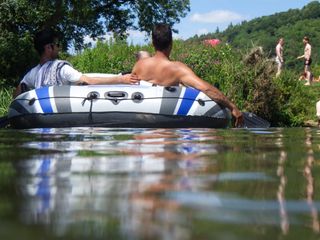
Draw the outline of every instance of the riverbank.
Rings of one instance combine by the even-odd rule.
[[[276,70],[276,65],[273,59],[266,55],[260,47],[254,47],[244,54],[232,48],[228,45],[221,45],[214,47],[182,41],[175,41],[172,54],[172,60],[177,60],[185,63],[194,70],[197,75],[203,79],[216,86],[230,98],[241,110],[255,113],[259,116],[270,121],[272,126],[286,127],[305,126],[317,121],[315,114],[315,104],[320,98],[320,83],[316,82],[311,86],[304,86],[303,82],[298,81],[299,74],[287,68],[283,72],[278,78],[275,78]],[[64,58],[73,64],[75,68],[83,72],[117,73],[131,71],[135,61],[134,53],[140,50],[146,50],[153,53],[153,49],[150,45],[142,46],[131,46],[122,42],[98,42],[95,48],[85,50],[81,53],[75,56],[71,56]],[[11,100],[12,87],[2,87],[0,91],[0,111],[1,115],[5,115]]]

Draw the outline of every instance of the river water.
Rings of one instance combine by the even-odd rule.
[[[225,129],[119,129],[97,128],[70,128],[62,129],[0,130],[0,239],[247,239],[320,239],[320,195],[319,190],[320,174],[320,130],[316,128]]]

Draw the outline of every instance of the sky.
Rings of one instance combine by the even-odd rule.
[[[232,23],[234,25],[243,21],[246,20],[248,21],[258,17],[271,15],[276,13],[288,11],[290,9],[302,9],[300,8],[315,0],[190,0],[190,11],[187,16],[181,19],[180,23],[172,27],[180,32],[174,35],[175,38],[184,39],[184,40],[197,34],[199,35],[214,32],[219,28],[220,32],[224,30]],[[141,32],[134,31],[130,32],[129,42],[136,44],[144,44],[145,35]]]

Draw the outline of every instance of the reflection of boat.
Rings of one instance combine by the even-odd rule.
[[[167,128],[184,127],[197,127],[220,128],[225,127],[229,124],[230,114],[226,109],[222,108],[203,93],[192,88],[180,87],[165,87],[145,85],[93,85],[89,86],[62,86],[46,87],[26,92],[18,96],[11,104],[9,110],[9,120],[12,127],[17,128],[36,128],[94,126],[107,127],[163,127]]]

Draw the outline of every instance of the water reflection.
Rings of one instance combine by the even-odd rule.
[[[312,170],[314,163],[314,153],[312,143],[312,134],[311,130],[308,128],[304,131],[306,131],[306,139],[305,144],[307,148],[307,157],[303,173],[306,179],[306,199],[308,204],[310,208],[311,214],[312,223],[311,224],[312,229],[316,232],[319,233],[320,229],[318,215],[318,211],[314,203],[314,190],[315,182],[312,174]]]
[[[320,206],[315,196],[315,179],[313,175],[315,156],[312,143],[314,132],[309,129],[305,129],[306,138],[302,140],[307,148],[307,159],[298,157],[306,152],[292,155],[288,150],[286,143],[289,133],[283,129],[253,130],[161,129],[132,129],[79,128],[75,129],[29,129],[27,133],[36,136],[33,140],[21,144],[24,149],[35,149],[38,153],[24,158],[14,163],[19,175],[17,182],[23,201],[20,213],[20,220],[26,225],[37,224],[46,226],[56,236],[72,236],[96,238],[128,239],[206,239],[212,233],[206,225],[216,227],[221,237],[241,238],[238,231],[245,232],[243,236],[259,236],[271,229],[272,237],[287,235],[296,228],[302,228],[306,225],[303,216],[307,214],[311,215],[313,233],[319,233],[318,210]],[[305,161],[304,168],[305,186],[300,185],[296,188],[306,189],[306,199],[301,199],[299,191],[288,196],[287,192],[292,189],[290,176],[298,171],[289,167],[291,163],[301,161]],[[254,230],[253,225],[262,228],[261,232]],[[227,231],[232,226],[234,233]]]
[[[279,210],[281,222],[281,227],[283,234],[287,234],[289,230],[289,221],[286,207],[285,196],[285,189],[287,181],[287,177],[286,179],[284,168],[285,170],[285,163],[287,159],[287,154],[285,151],[281,151],[280,154],[278,166],[277,171],[277,175],[280,179],[279,180],[279,185],[277,193],[277,197],[279,202]]]
[[[209,163],[203,160],[202,153],[216,154],[217,150],[214,145],[196,144],[200,141],[207,141],[215,139],[214,135],[200,136],[189,130],[179,130],[175,131],[157,130],[129,133],[124,130],[116,132],[102,134],[95,129],[85,135],[69,134],[68,130],[45,129],[40,132],[40,141],[27,142],[23,147],[38,149],[45,153],[17,162],[16,167],[21,175],[19,179],[19,186],[26,199],[21,218],[26,224],[39,223],[53,225],[57,234],[65,234],[68,228],[83,221],[93,221],[96,229],[104,233],[106,223],[115,217],[119,221],[118,226],[123,235],[129,234],[133,236],[158,236],[162,238],[172,237],[180,239],[187,234],[185,229],[179,226],[175,229],[169,224],[172,219],[182,218],[173,211],[179,206],[172,201],[162,199],[157,196],[170,189],[189,190],[196,187],[189,179],[189,173],[204,170]],[[159,220],[157,214],[161,208],[161,217]],[[31,133],[38,134],[37,130],[30,130]]]

